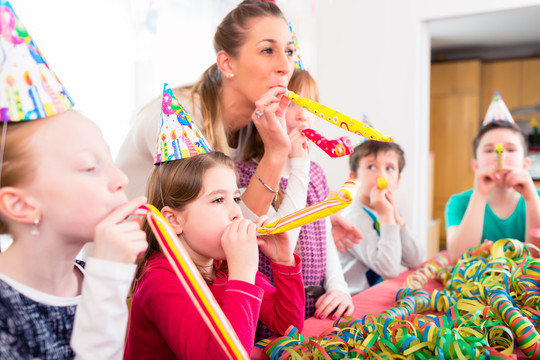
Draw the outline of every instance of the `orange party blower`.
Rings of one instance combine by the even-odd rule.
[[[284,232],[317,220],[333,214],[350,205],[355,198],[358,184],[356,180],[349,179],[344,184],[336,196],[297,211],[283,217],[258,229],[258,233],[266,235]]]

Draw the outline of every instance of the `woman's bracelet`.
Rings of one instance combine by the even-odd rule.
[[[264,187],[266,188],[273,193],[274,193],[274,202],[277,198],[278,192],[279,192],[279,188],[275,190],[273,189],[264,182],[255,171],[254,174]]]

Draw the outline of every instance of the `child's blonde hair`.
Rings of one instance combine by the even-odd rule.
[[[167,206],[173,209],[180,211],[184,209],[188,204],[197,199],[203,189],[203,183],[204,175],[208,169],[218,166],[222,166],[230,169],[236,172],[233,160],[226,155],[220,152],[211,152],[180,160],[170,161],[157,165],[153,170],[147,184],[147,202],[160,210]],[[149,257],[156,252],[161,252],[160,247],[148,223],[144,221],[143,228],[147,237],[148,247],[144,255],[139,261],[136,276],[137,281],[142,275],[142,271],[146,264]]]
[[[1,168],[0,183],[0,187],[15,187],[27,184],[34,178],[35,161],[35,157],[31,155],[31,142],[28,140],[33,137],[43,126],[48,119],[41,119],[29,121],[13,122],[5,124],[0,124],[0,133],[3,127],[7,125],[6,136],[2,139],[4,148],[3,157],[0,163]],[[7,223],[1,215],[0,217],[0,234],[8,234],[10,231]]]

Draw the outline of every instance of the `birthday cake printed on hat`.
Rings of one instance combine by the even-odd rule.
[[[158,134],[154,162],[155,165],[165,162],[182,159],[213,151],[212,149],[194,122],[178,101],[167,83],[165,83],[163,92],[161,114],[161,122]]]
[[[72,108],[74,104],[63,86],[48,65],[9,2],[0,0],[0,122],[10,122],[39,119],[61,113]]]

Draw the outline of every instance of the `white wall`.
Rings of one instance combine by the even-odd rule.
[[[407,162],[398,196],[398,202],[414,232],[424,240],[427,221],[426,202],[429,126],[429,38],[426,21],[540,5],[540,0],[456,0],[451,2],[439,0],[402,1],[398,0],[277,0],[294,27],[306,66],[318,81],[322,103],[358,119],[365,112],[378,129],[387,135],[393,133],[406,152]],[[179,84],[193,82],[215,59],[212,44],[213,31],[221,19],[240,0],[91,0],[11,0],[13,6],[49,63],[76,103],[77,108],[99,124],[115,155],[129,126],[129,121],[135,109],[160,93],[164,82]],[[339,188],[348,173],[347,159],[330,160],[317,149],[312,149],[313,157],[325,168],[332,190]],[[329,137],[343,136],[342,131],[321,121],[315,126]],[[354,143],[359,139],[351,134]]]
[[[378,130],[386,134],[393,133],[398,143],[405,149],[407,163],[398,194],[398,202],[414,232],[425,242],[427,223],[427,174],[429,143],[429,36],[426,25],[428,21],[540,5],[539,0],[457,0],[453,1],[431,0],[402,1],[398,0],[375,1],[370,0],[317,0],[318,53],[317,79],[321,93],[321,102],[349,115],[359,117],[365,112]],[[336,161],[320,156],[319,162],[326,169],[332,189],[338,187],[347,168],[346,161]],[[339,130],[328,127],[327,133],[342,134]]]
[[[49,1],[31,0],[12,0],[11,4],[46,60],[63,84],[75,103],[76,108],[84,114],[98,123],[112,148],[116,149],[113,139],[122,137],[128,127],[126,120],[134,105],[134,64],[132,60],[134,56],[134,37],[127,2],[102,0],[88,1],[53,0]]]

